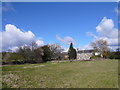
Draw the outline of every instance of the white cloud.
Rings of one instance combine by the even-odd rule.
[[[105,16],[100,23],[96,28],[96,31],[102,36],[111,37],[109,38],[114,38],[118,37],[118,33],[117,35],[118,31],[118,30],[114,28],[114,23],[112,19],[107,19]],[[109,34],[108,35],[108,33],[109,33]]]
[[[108,19],[105,17],[104,17],[96,28],[96,31],[98,35],[97,36],[90,32],[87,32],[87,34],[88,34],[93,37],[94,37],[95,40],[100,39],[102,39],[107,40],[109,45],[118,45],[119,44],[118,39],[120,39],[118,36],[119,33],[120,35],[120,31],[118,29],[114,28],[114,23],[112,19]]]
[[[12,50],[14,52],[19,48],[16,46],[9,49]]]
[[[88,45],[81,46],[77,49],[79,50],[88,50],[92,49],[91,45],[90,44],[86,44]]]
[[[36,41],[37,44],[40,45],[44,43],[44,42],[38,39],[36,39],[35,35],[30,31],[22,32],[24,31],[22,31],[14,25],[8,24],[5,26],[5,31],[1,32],[0,33],[2,33],[2,37],[1,35],[0,40],[2,40],[2,49],[5,50],[12,49],[18,46],[21,46],[26,44],[27,45],[31,44],[31,43]]]
[[[62,52],[68,52],[69,48],[64,48],[64,51]]]
[[[97,38],[97,36],[90,32],[85,33],[89,36],[91,36],[95,38],[96,40]]]
[[[63,39],[57,35],[56,34],[56,39],[60,41],[65,44],[70,44],[71,42],[74,43],[75,41],[72,37],[68,36],[64,37]]]
[[[118,32],[120,35],[120,31],[117,30],[119,29],[114,28],[114,23],[112,19],[107,19],[105,16],[100,23],[96,28],[97,33],[99,34],[98,38],[102,38],[107,40],[110,45],[117,45],[118,43]]]
[[[44,42],[45,41],[37,40],[36,39],[36,44],[39,46],[43,44]]]

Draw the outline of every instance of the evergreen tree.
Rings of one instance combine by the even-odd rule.
[[[51,58],[51,54],[52,54],[50,49],[48,45],[45,45],[41,48],[43,49],[43,53],[44,53],[43,57],[42,57],[44,61],[48,61],[51,60],[52,56]]]
[[[73,49],[73,59],[76,59],[77,54],[76,49]]]
[[[73,48],[73,44],[71,42],[68,52],[69,59],[76,59],[76,54],[77,56],[76,49]]]

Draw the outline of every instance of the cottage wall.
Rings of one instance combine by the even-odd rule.
[[[77,60],[86,60],[90,59],[90,58],[92,55],[92,53],[77,53]]]

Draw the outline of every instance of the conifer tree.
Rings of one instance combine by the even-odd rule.
[[[69,59],[76,59],[76,54],[77,56],[76,49],[73,48],[73,43],[70,43],[70,46],[68,52]]]

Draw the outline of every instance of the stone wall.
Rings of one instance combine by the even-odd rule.
[[[92,55],[92,53],[77,53],[77,60],[89,60]]]

